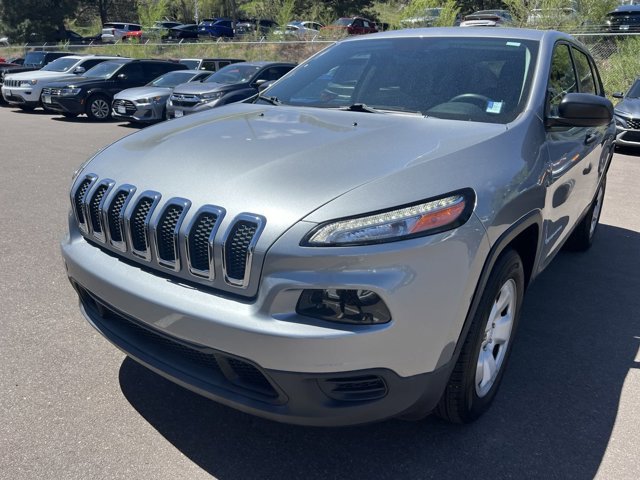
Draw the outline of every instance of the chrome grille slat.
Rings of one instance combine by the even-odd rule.
[[[83,233],[89,233],[88,216],[85,207],[85,199],[87,194],[97,179],[97,176],[92,174],[88,174],[79,182],[77,187],[72,192],[71,201],[73,210],[80,229]]]
[[[131,248],[133,254],[147,261],[151,261],[151,254],[149,232],[149,226],[151,217],[160,199],[161,195],[156,192],[143,192],[136,202],[132,212],[126,219],[128,237]]]
[[[207,205],[203,207],[198,211],[188,229],[185,238],[189,270],[194,275],[212,280],[215,278],[215,268],[213,260],[214,256],[214,239],[224,216],[225,212],[221,207]]]
[[[223,249],[223,268],[225,281],[230,285],[242,288],[246,288],[249,284],[253,252],[259,235],[264,227],[265,222],[264,218],[256,215],[248,214],[242,214],[235,218],[225,237]]]
[[[155,227],[155,241],[158,263],[162,266],[170,268],[177,271],[180,270],[179,246],[178,237],[180,228],[183,220],[191,204],[190,200],[174,198],[168,201]]]

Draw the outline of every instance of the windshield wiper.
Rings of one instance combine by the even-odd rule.
[[[373,113],[380,113],[379,111],[363,103],[354,103],[354,104],[344,107],[339,108],[339,110],[356,112]]]
[[[278,106],[282,104],[282,103],[277,97],[273,96],[266,96],[258,95],[258,100],[263,100],[275,106]]]

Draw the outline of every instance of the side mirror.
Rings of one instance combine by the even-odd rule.
[[[74,73],[79,75],[85,73],[86,71],[87,70],[83,67],[81,66],[74,68]]]
[[[127,75],[123,73],[117,75],[117,79],[120,81],[126,80],[127,79]]]
[[[260,81],[256,82],[256,83],[258,87],[258,91],[261,92],[265,90],[271,86],[271,85],[276,82],[272,80],[273,81]],[[263,82],[261,83],[257,84],[259,83],[257,82]]]
[[[568,93],[563,98],[558,108],[558,117],[548,117],[545,124],[550,127],[555,126],[582,127],[592,127],[605,125],[611,122],[613,118],[613,105],[608,99],[596,95],[584,93]]]
[[[253,87],[260,89],[260,87],[266,83],[268,81],[265,79],[259,79],[255,81],[253,85],[255,86]]]
[[[613,98],[620,99],[624,98],[624,94],[621,92],[616,92],[612,94],[612,96]]]

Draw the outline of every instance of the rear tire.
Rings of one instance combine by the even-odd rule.
[[[475,420],[490,407],[502,379],[512,346],[521,308],[525,285],[523,264],[519,255],[513,250],[509,249],[501,254],[493,268],[481,297],[463,346],[444,393],[435,411],[438,416],[448,421],[456,423],[469,423]]]
[[[606,175],[602,180],[595,197],[592,202],[587,213],[574,230],[566,243],[567,249],[575,251],[586,251],[592,246],[596,231],[598,226],[606,188]]]
[[[111,114],[111,106],[108,98],[104,95],[97,94],[90,97],[87,102],[86,109],[86,114],[88,118],[92,121],[105,121],[109,119]]]

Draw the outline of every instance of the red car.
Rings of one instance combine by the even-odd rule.
[[[355,35],[373,33],[379,32],[375,22],[362,17],[344,17],[339,19],[321,30],[336,31],[343,30],[350,35]]]

